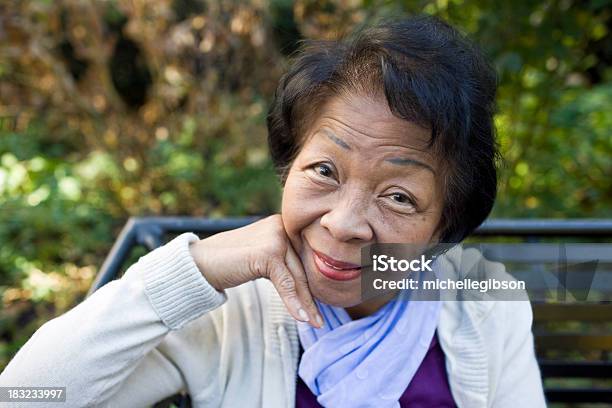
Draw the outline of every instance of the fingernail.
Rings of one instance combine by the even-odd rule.
[[[301,320],[306,322],[309,321],[309,318],[306,312],[303,308],[299,308],[298,311],[298,315]]]
[[[323,322],[321,316],[317,314],[315,320],[318,325],[318,326],[322,327],[323,326]]]

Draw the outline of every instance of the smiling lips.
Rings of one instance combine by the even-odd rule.
[[[344,281],[357,278],[361,272],[361,267],[355,264],[339,261],[329,257],[317,251],[313,250],[315,264],[322,274],[327,277],[334,280]]]

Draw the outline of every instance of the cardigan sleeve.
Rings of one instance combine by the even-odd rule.
[[[226,302],[226,294],[215,289],[204,279],[189,252],[189,244],[199,238],[189,232],[179,236],[166,245],[151,252],[130,267],[121,279],[110,282],[74,308],[40,327],[12,359],[0,376],[0,387],[66,387],[66,407],[101,406],[142,406],[153,403],[184,388],[184,381],[180,372],[159,346],[167,335],[180,329],[189,323]],[[17,403],[11,406],[26,406]],[[41,407],[48,404],[36,403]],[[53,407],[57,403],[48,403]]]
[[[533,316],[530,301],[506,301],[508,302],[499,302],[505,306],[506,332],[503,354],[502,369],[495,398],[491,406],[497,408],[514,408],[519,407],[542,408],[546,407],[541,376],[534,349],[534,339],[531,328]]]

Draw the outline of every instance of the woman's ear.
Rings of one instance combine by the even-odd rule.
[[[441,218],[432,235],[430,241],[431,244],[436,244],[440,243],[440,240],[443,232],[444,226],[444,222],[442,218]]]

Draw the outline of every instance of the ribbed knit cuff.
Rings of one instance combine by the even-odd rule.
[[[176,330],[207,312],[221,306],[227,299],[225,292],[219,292],[208,283],[198,268],[189,250],[189,244],[199,239],[194,233],[184,233],[165,245],[140,258],[139,262],[144,271],[145,291],[152,305],[163,322],[171,329]]]

